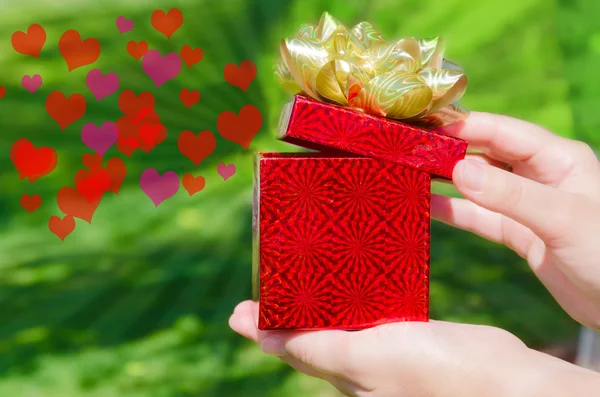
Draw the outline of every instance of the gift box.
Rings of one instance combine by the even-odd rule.
[[[441,54],[441,40],[419,41],[412,39],[390,43],[383,41],[370,24],[362,23],[350,30],[325,13],[317,27],[305,26],[295,38],[282,42],[282,63],[275,69],[280,83],[297,96],[283,109],[278,139],[319,152],[307,153],[257,153],[255,164],[255,188],[253,214],[254,242],[253,281],[254,297],[259,303],[259,329],[307,330],[312,329],[336,329],[357,330],[395,321],[429,321],[430,188],[432,176],[451,180],[453,167],[466,155],[467,142],[431,131],[432,127],[450,124],[466,117],[466,112],[454,102],[464,90],[466,80],[459,67],[445,68],[448,64]]]
[[[292,154],[262,153],[257,156],[256,229],[257,242],[255,276],[260,298],[259,329],[363,328],[385,322],[402,320],[425,321],[428,316],[430,174],[373,158],[336,156],[329,154]]]

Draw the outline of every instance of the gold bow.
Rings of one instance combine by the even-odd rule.
[[[293,94],[303,93],[317,100],[352,107],[368,113],[427,127],[447,125],[465,118],[468,112],[455,103],[464,94],[468,80],[460,66],[443,59],[444,46],[441,38],[425,40],[406,38],[393,42],[388,42],[367,22],[361,22],[350,30],[329,14],[324,12],[318,26],[303,25],[295,37],[283,40],[280,47],[282,58],[274,70],[281,86]]]

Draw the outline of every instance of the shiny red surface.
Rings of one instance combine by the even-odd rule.
[[[330,154],[292,155],[268,153],[258,159],[255,212],[258,247],[256,279],[259,283],[259,329],[361,329],[392,321],[427,321],[429,304],[430,174],[393,163],[370,158],[350,157],[335,157]]]
[[[290,118],[285,131],[281,131],[283,140],[312,149],[323,150],[342,150],[357,155],[376,158],[418,169],[436,176],[451,179],[454,166],[465,157],[467,146],[466,141],[432,132],[396,121],[370,115],[346,108],[320,102],[301,96],[295,97]]]

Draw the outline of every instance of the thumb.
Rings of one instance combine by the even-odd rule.
[[[520,223],[530,229],[544,241],[549,242],[559,240],[567,236],[574,231],[574,227],[586,211],[581,207],[585,200],[578,200],[578,196],[539,183],[483,163],[471,160],[463,160],[456,165],[453,174],[453,180],[456,187],[466,198],[478,205],[494,212],[502,214]]]

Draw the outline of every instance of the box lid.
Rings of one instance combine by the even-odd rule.
[[[451,179],[453,170],[456,164],[466,156],[467,141],[433,132],[397,121],[371,115],[349,108],[321,102],[299,95],[283,109],[279,130],[279,139],[303,147],[325,152],[342,151],[361,156],[376,158],[415,168],[441,178]]]

